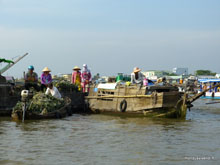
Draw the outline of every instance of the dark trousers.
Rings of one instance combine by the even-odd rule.
[[[41,84],[41,88],[40,86],[42,92],[46,91],[47,87],[45,84]]]
[[[35,83],[30,83],[26,82],[25,85],[25,89],[28,90],[32,87],[37,91],[39,91],[40,90],[38,85]]]

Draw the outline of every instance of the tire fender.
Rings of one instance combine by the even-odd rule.
[[[120,104],[120,111],[122,112],[126,112],[127,106],[127,101],[125,99],[121,101]]]

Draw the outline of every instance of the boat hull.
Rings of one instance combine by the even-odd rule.
[[[30,120],[47,119],[54,119],[58,118],[56,119],[62,118],[64,117],[72,114],[71,107],[71,100],[68,98],[66,98],[65,102],[66,102],[64,107],[61,108],[52,112],[45,114],[41,114],[33,113],[27,110],[26,112],[25,110],[25,120]],[[11,116],[13,120],[22,120],[23,118],[23,110],[20,110],[16,111],[12,111],[12,112]]]
[[[187,107],[185,103],[181,93],[177,91],[159,92],[154,92],[150,94],[144,95],[146,93],[144,87],[143,90],[139,91],[139,95],[133,95],[135,90],[121,89],[119,90],[127,92],[127,94],[119,93],[121,92],[116,92],[118,89],[114,92],[115,95],[100,95],[104,91],[96,93],[91,93],[86,99],[88,103],[88,106],[93,113],[117,114],[121,114],[131,116],[136,116],[157,117],[180,118],[185,118],[186,114]],[[110,90],[104,90],[105,92],[103,93],[114,93]]]
[[[207,92],[202,96],[199,98],[206,99],[220,99],[220,92]],[[197,92],[200,93],[200,92],[201,91]]]

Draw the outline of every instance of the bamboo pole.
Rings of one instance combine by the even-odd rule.
[[[133,95],[121,96],[109,95],[107,96],[88,96],[84,97],[87,99],[91,99],[106,98],[150,98],[153,96],[149,95]]]

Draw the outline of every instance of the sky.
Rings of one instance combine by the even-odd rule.
[[[0,58],[13,59],[26,53],[30,54],[2,75],[13,76],[17,78],[22,77],[29,65],[33,65],[39,76],[43,68],[47,66],[51,69],[53,75],[71,73],[74,66],[82,67],[84,63],[88,65],[93,75],[99,73],[102,75],[115,75],[120,72],[130,74],[134,67],[140,67],[142,71],[151,70],[171,70],[175,67],[188,67],[190,73],[200,69],[209,70],[220,73],[220,0],[30,0],[0,0]],[[6,64],[0,64],[1,69]]]

